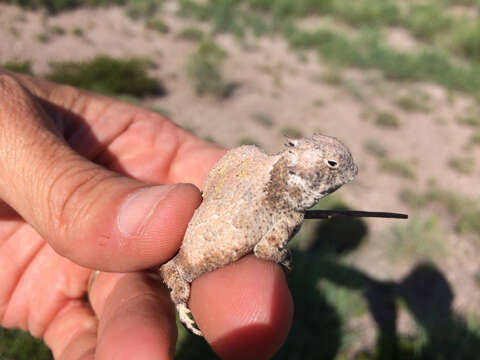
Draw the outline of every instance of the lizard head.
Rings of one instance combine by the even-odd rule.
[[[312,206],[321,198],[336,190],[340,187],[354,178],[359,171],[348,148],[335,138],[317,134],[309,138],[306,138],[293,140],[289,139],[286,145],[287,148],[284,153],[288,159],[288,183],[292,186],[300,189],[303,195],[299,205],[299,208],[306,209]]]

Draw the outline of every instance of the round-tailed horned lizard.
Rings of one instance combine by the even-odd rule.
[[[227,265],[252,252],[259,258],[276,262],[289,269],[291,265],[290,253],[286,244],[303,223],[305,210],[316,204],[319,199],[334,191],[354,178],[358,171],[348,148],[334,138],[315,133],[311,138],[288,140],[284,151],[270,156],[255,146],[242,146],[231,150],[215,164],[208,174],[204,184],[203,201],[194,214],[189,224],[180,250],[174,257],[160,268],[160,274],[170,290],[171,297],[176,306],[181,322],[195,334],[202,335],[192,318],[188,306],[191,282],[202,274]]]

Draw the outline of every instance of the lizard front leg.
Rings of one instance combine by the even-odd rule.
[[[290,225],[283,221],[280,221],[273,226],[262,238],[255,246],[253,249],[253,253],[260,259],[277,262],[275,263],[282,265],[287,272],[291,270],[292,266],[292,263],[290,251],[287,246],[288,242],[295,231],[296,225]]]

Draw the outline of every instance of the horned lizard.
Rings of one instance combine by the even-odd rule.
[[[205,180],[202,203],[194,214],[189,224],[181,247],[178,253],[160,268],[162,278],[170,290],[170,295],[177,308],[181,322],[195,334],[202,335],[201,331],[197,328],[188,307],[191,282],[202,274],[227,265],[252,252],[259,258],[280,263],[286,270],[291,268],[290,253],[286,244],[302,224],[305,210],[313,206],[317,201],[353,179],[358,171],[349,150],[339,141],[332,137],[316,134],[309,138],[288,140],[283,151],[270,156],[255,146],[243,146],[230,150],[211,169]]]

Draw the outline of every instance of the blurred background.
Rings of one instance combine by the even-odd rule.
[[[194,134],[227,147],[254,143],[270,151],[280,150],[285,136],[300,137],[319,132],[340,138],[351,149],[360,169],[358,178],[316,206],[320,208],[406,212],[410,220],[367,219],[309,220],[291,244],[294,254],[294,269],[288,278],[296,307],[295,319],[289,338],[274,359],[474,359],[480,347],[480,87],[480,1],[474,0],[40,0],[1,0],[0,5],[0,66],[113,96],[160,113]],[[41,342],[20,331],[0,329],[0,359],[51,359],[51,355]],[[177,353],[179,359],[217,359],[202,339],[189,335],[180,326]]]

